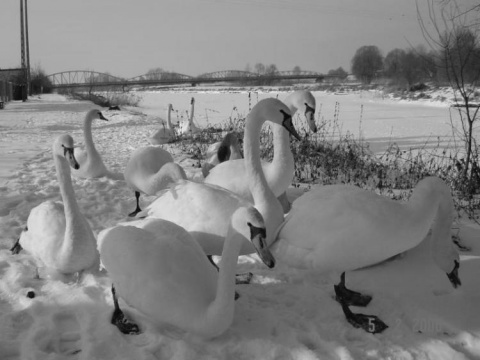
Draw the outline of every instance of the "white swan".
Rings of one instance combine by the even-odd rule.
[[[102,261],[121,297],[158,326],[169,324],[207,338],[219,336],[229,328],[233,320],[234,310],[235,276],[237,261],[244,237],[250,239],[261,257],[269,267],[274,267],[274,261],[265,246],[265,224],[259,212],[254,207],[240,207],[232,215],[224,245],[219,271],[215,270],[194,238],[183,228],[171,222],[158,219],[149,219],[142,221],[141,228],[130,226],[118,226],[104,230],[99,235],[99,249]]]
[[[273,134],[273,142],[274,154],[272,162],[262,161],[263,172],[270,188],[277,197],[281,196],[291,184],[294,174],[294,162],[293,155],[290,149],[290,141],[288,132],[279,124],[273,124],[272,128]],[[218,185],[234,192],[240,196],[252,201],[252,195],[248,186],[248,182],[246,178],[245,161],[241,159],[224,162],[214,167],[205,179],[205,183]],[[286,98],[284,102],[289,108],[292,115],[299,108],[307,117],[307,122],[311,125],[311,118],[315,108],[315,100],[312,94],[307,91],[302,91],[293,93]],[[248,134],[245,131],[244,140],[246,142],[248,136],[259,136],[259,134]]]
[[[109,174],[109,172],[106,168],[99,153],[98,153],[93,142],[92,133],[91,129],[93,120],[98,119],[108,121],[98,109],[93,109],[88,111],[84,120],[84,133],[85,149],[75,148],[74,154],[81,168],[72,170],[72,174],[77,177],[84,178],[95,178],[104,176]]]
[[[31,254],[53,274],[72,274],[86,270],[97,270],[99,265],[99,256],[96,245],[96,241],[88,222],[82,214],[76,201],[71,179],[69,165],[78,170],[78,164],[74,156],[74,145],[73,140],[68,134],[57,137],[53,145],[53,156],[61,194],[63,202],[45,201],[31,210],[27,222],[27,229],[23,231],[18,242],[22,248]]]
[[[441,179],[429,176],[418,183],[408,202],[402,203],[366,190],[354,186],[342,185],[319,186],[306,193],[293,202],[292,209],[279,229],[276,240],[270,247],[275,257],[283,263],[289,266],[320,271],[337,270],[341,271],[352,270],[375,264],[417,246],[432,229],[431,257],[437,266],[447,274],[453,286],[461,284],[458,278],[459,256],[452,243],[450,230],[453,219],[453,202],[449,188]]]
[[[220,163],[229,160],[243,159],[242,155],[240,151],[240,147],[239,142],[237,136],[234,132],[228,132],[221,141],[215,143],[209,146],[206,153],[206,159],[202,166],[202,173],[204,177],[207,177],[211,169]]]
[[[305,119],[310,130],[315,133],[317,132],[317,127],[315,121],[315,117],[316,101],[313,95],[310,91],[306,90],[297,90],[289,95],[284,101],[284,102],[289,108],[293,116],[298,109],[302,113]]]
[[[134,190],[136,199],[136,209],[128,215],[134,216],[141,211],[139,204],[140,192],[149,195],[154,195],[159,191],[166,188],[169,184],[180,179],[186,179],[186,175],[182,167],[175,163],[171,154],[167,151],[157,146],[150,146],[142,148],[136,149],[132,154],[126,166],[124,173],[125,180],[130,187]]]
[[[194,106],[195,100],[192,96],[191,101],[191,107],[189,119],[187,121],[183,121],[180,125],[179,132],[182,135],[186,136],[190,136],[194,134],[199,133],[201,130],[195,125],[194,120]]]
[[[162,127],[151,136],[149,140],[152,145],[157,145],[169,143],[173,141],[175,137],[175,133],[171,121],[171,112],[173,108],[172,104],[168,104],[167,111],[167,119],[166,126],[162,121]]]
[[[165,219],[176,223],[189,231],[200,244],[207,255],[221,255],[229,220],[235,210],[239,207],[248,205],[250,202],[223,188],[209,184],[186,181],[180,181],[160,195],[140,216],[146,215],[150,217]],[[283,220],[283,211],[278,201],[273,194],[267,184],[261,167],[259,154],[260,130],[264,122],[268,120],[276,124],[282,125],[298,137],[298,135],[293,127],[292,120],[289,110],[280,100],[269,98],[260,101],[253,108],[247,117],[245,125],[245,138],[244,147],[246,180],[250,187],[255,206],[261,213],[265,221],[267,229],[267,237],[273,237],[275,231]],[[255,251],[248,240],[244,239],[240,254],[249,254]]]

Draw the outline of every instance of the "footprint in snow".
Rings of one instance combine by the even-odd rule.
[[[64,311],[53,315],[52,320],[52,326],[46,329],[44,328],[39,329],[35,337],[35,342],[39,349],[40,350],[46,353],[53,353],[72,356],[81,352],[81,331],[79,322],[75,314],[69,311]]]

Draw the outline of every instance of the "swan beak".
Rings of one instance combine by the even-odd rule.
[[[275,266],[275,259],[268,248],[266,242],[266,229],[257,227],[250,225],[251,235],[251,241],[257,252],[260,258],[267,267],[272,268]]]
[[[448,277],[453,287],[456,288],[460,286],[461,285],[461,281],[459,277],[458,272],[460,264],[459,261],[455,260],[455,266],[453,270],[449,273],[447,273],[447,277]]]
[[[80,166],[76,160],[74,154],[74,148],[64,147],[64,155],[71,167],[77,170],[81,167]]]
[[[299,140],[300,142],[301,138],[294,127],[291,115],[287,114],[287,113],[282,111],[283,115],[284,115],[284,119],[282,123],[283,127],[292,135],[298,140]]]
[[[315,123],[315,119],[314,115],[315,113],[315,109],[310,106],[306,103],[305,104],[306,109],[305,112],[305,117],[311,131],[315,133],[317,132],[317,127]]]
[[[314,114],[314,112],[310,111],[307,110],[305,113],[305,117],[307,121],[308,125],[310,129],[313,133],[317,133],[317,127],[315,123]]]
[[[99,119],[103,120],[108,121],[108,119],[104,117],[104,116],[100,111],[98,112],[99,118]]]

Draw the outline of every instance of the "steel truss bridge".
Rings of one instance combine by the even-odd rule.
[[[166,85],[178,85],[187,84],[193,86],[204,83],[217,83],[221,82],[270,84],[277,81],[286,80],[307,80],[322,81],[324,78],[333,76],[311,71],[281,71],[262,75],[255,73],[245,71],[233,70],[220,71],[202,74],[196,77],[173,72],[161,72],[149,73],[128,79],[118,77],[105,73],[83,70],[75,70],[56,73],[47,76],[51,83],[53,88],[102,87],[120,87],[124,89],[133,86]]]

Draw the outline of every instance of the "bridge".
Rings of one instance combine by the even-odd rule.
[[[51,83],[53,88],[102,87],[121,87],[124,91],[126,87],[139,86],[168,85],[177,85],[188,84],[192,86],[202,84],[226,82],[232,83],[245,83],[270,84],[277,81],[286,80],[308,80],[321,81],[328,77],[336,77],[331,75],[325,75],[317,72],[309,71],[279,71],[266,74],[260,74],[246,71],[232,70],[220,71],[202,74],[198,76],[193,76],[172,72],[160,72],[148,73],[128,79],[117,77],[107,73],[101,73],[93,71],[83,70],[75,70],[56,73],[47,76]]]

